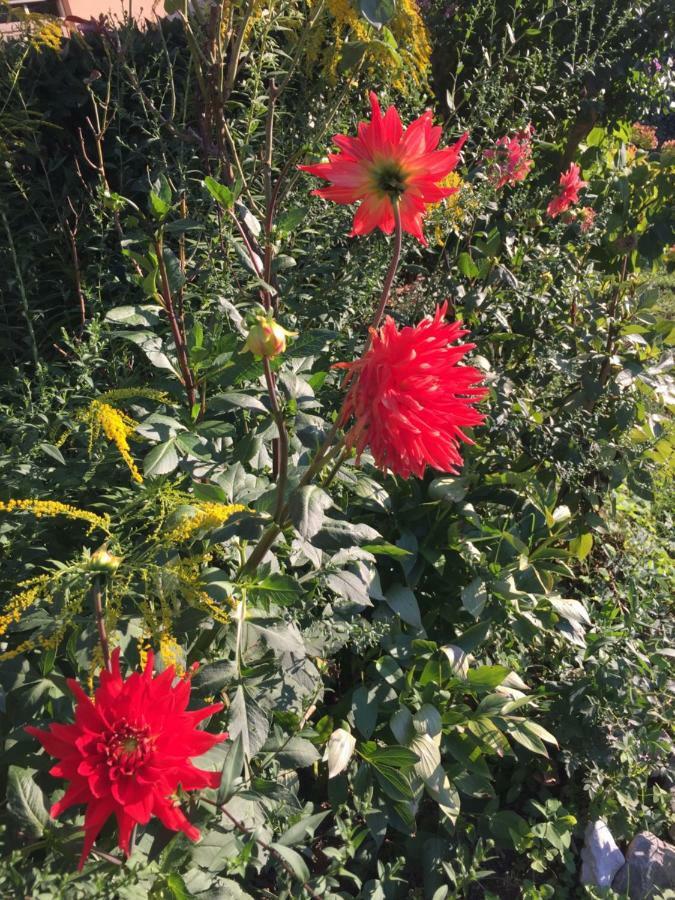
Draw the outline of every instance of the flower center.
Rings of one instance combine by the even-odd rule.
[[[394,162],[386,162],[378,165],[373,172],[375,188],[382,193],[393,199],[397,199],[405,192],[407,185],[407,178],[406,174],[398,164]]]
[[[131,775],[143,765],[152,751],[154,742],[148,726],[133,726],[124,719],[120,719],[106,734],[102,743],[99,748],[104,755],[110,778],[114,780],[123,775]]]

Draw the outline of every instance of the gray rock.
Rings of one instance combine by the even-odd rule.
[[[593,885],[600,887],[609,887],[615,875],[624,864],[625,860],[605,822],[601,820],[597,820],[586,827],[584,838],[584,845],[581,852],[582,861],[581,880],[582,884]]]
[[[659,839],[650,832],[641,832],[631,841],[626,854],[626,863],[617,874],[612,884],[613,890],[622,893],[627,893],[632,900],[647,900],[666,888],[675,889],[675,846]]]

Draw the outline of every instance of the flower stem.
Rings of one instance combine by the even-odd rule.
[[[400,210],[398,201],[392,201],[395,225],[394,248],[391,261],[387,272],[383,286],[379,304],[371,323],[371,329],[377,329],[383,316],[400,259],[402,246],[402,231]]]
[[[264,371],[273,416],[278,431],[275,473],[276,477],[277,494],[274,518],[279,523],[284,505],[284,497],[287,478],[289,447],[289,438],[283,413],[280,407],[274,375],[271,369],[269,358],[265,357],[263,361]]]
[[[104,616],[102,598],[102,584],[100,575],[95,575],[93,581],[91,592],[92,600],[97,626],[102,653],[104,665],[107,671],[111,672],[110,654],[109,645]]]

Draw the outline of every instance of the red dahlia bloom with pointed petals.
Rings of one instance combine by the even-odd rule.
[[[181,810],[176,795],[178,789],[189,790],[218,786],[221,774],[197,769],[190,761],[227,738],[227,734],[210,734],[195,728],[200,721],[222,709],[220,702],[193,712],[186,711],[190,693],[190,681],[186,679],[176,681],[172,666],[153,679],[153,654],[149,653],[144,673],[133,672],[125,681],[121,678],[118,649],[112,654],[112,672],[103,671],[93,701],[73,678],[67,683],[77,699],[74,725],[52,723],[48,732],[29,726],[25,730],[38,739],[48,753],[59,759],[49,772],[70,782],[63,798],[51,807],[51,815],[55,818],[72,805],[85,804],[85,840],[78,868],[82,867],[99,833],[111,815],[115,815],[119,831],[118,846],[129,856],[132,829],[136,824],[145,825],[154,815],[169,829],[183,832],[193,841],[200,837],[200,831],[189,822]]]
[[[564,212],[579,200],[579,191],[583,188],[587,186],[587,182],[583,181],[580,177],[580,169],[579,165],[575,163],[571,163],[569,169],[560,176],[559,183],[562,188],[562,192],[551,200],[547,207],[547,212],[550,217],[554,218]]]
[[[347,434],[346,443],[360,454],[368,445],[378,467],[406,478],[413,474],[422,478],[427,465],[443,472],[456,473],[463,462],[458,449],[460,441],[473,444],[462,429],[483,423],[484,418],[473,406],[487,394],[487,389],[479,385],[483,374],[476,368],[458,364],[475,344],[451,344],[468,333],[459,322],[443,322],[448,302],[437,308],[433,319],[426,318],[416,326],[399,329],[391,318],[387,317],[381,329],[371,331],[371,344],[362,358],[354,363],[337,364],[347,370],[351,385],[343,407],[340,422],[344,426],[353,418],[355,422]]]
[[[466,132],[452,147],[437,150],[442,131],[441,126],[432,126],[432,114],[430,110],[404,129],[397,110],[392,106],[382,115],[376,94],[371,92],[372,121],[359,123],[357,137],[336,134],[333,139],[340,152],[328,156],[328,162],[298,167],[303,170],[331,182],[330,186],[312,191],[318,196],[342,204],[361,203],[354,217],[351,236],[368,234],[378,227],[387,234],[391,234],[395,226],[393,202],[399,202],[402,229],[426,244],[422,228],[423,218],[427,207],[455,193],[458,187],[444,187],[439,184],[456,167],[461,149],[469,136]]]
[[[489,176],[496,189],[500,189],[508,184],[514,184],[525,179],[534,164],[532,157],[532,136],[534,132],[533,125],[530,124],[512,136],[506,135],[498,139],[494,148],[485,151],[484,155],[490,164]]]

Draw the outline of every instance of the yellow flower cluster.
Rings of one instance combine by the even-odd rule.
[[[10,15],[10,21],[20,23],[22,31],[25,35],[30,45],[40,53],[43,49],[59,50],[64,36],[64,30],[61,22],[58,18],[48,15],[27,11],[20,5],[11,5],[5,0],[0,0],[0,8],[4,8]]]
[[[459,188],[455,193],[437,203],[430,204],[431,222],[436,243],[440,245],[445,243],[448,228],[457,233],[469,215],[476,211],[479,204],[473,188],[461,178],[457,172],[451,172],[439,184],[443,187],[454,187]]]
[[[142,484],[143,479],[130,453],[129,438],[139,424],[125,413],[100,399],[94,399],[82,416],[90,423],[90,449],[102,430],[107,440],[114,443],[135,481]]]
[[[201,568],[204,561],[203,557],[198,556],[178,561],[169,567],[178,580],[182,593],[187,601],[208,611],[216,622],[222,624],[229,624],[229,613],[220,607],[203,588],[201,577]],[[232,607],[234,603],[233,598],[229,598]]]
[[[182,663],[183,659],[182,649],[176,640],[170,632],[166,631],[160,635],[159,648],[159,654],[165,667],[173,666],[177,675],[181,676],[185,674],[185,669]]]
[[[41,576],[21,583],[17,586],[23,589],[5,604],[3,612],[0,616],[0,636],[4,635],[7,630],[11,625],[19,622],[23,614],[30,606],[34,604],[39,597],[45,582],[49,580],[49,576]]]
[[[168,543],[182,543],[190,539],[200,530],[211,530],[221,526],[235,513],[245,510],[245,506],[238,504],[225,504],[214,502],[199,501],[194,504],[196,510],[194,515],[187,517],[180,522],[169,532],[164,537],[164,541]]]
[[[11,499],[7,501],[0,501],[0,512],[19,512],[23,511],[30,512],[37,518],[62,515],[72,519],[79,519],[89,522],[88,533],[97,528],[109,533],[110,527],[110,518],[107,514],[103,516],[56,501],[52,501],[29,499]]]
[[[394,17],[389,21],[388,26],[398,45],[396,53],[378,36],[376,31],[362,16],[355,0],[327,0],[327,16],[320,16],[308,41],[305,55],[308,68],[318,64],[322,67],[324,75],[332,84],[337,80],[338,70],[346,44],[358,42],[367,45],[366,59],[370,76],[379,76],[389,81],[395,89],[405,93],[412,85],[419,86],[426,82],[430,69],[431,47],[428,34],[415,0],[399,0]]]
[[[56,623],[56,629],[49,634],[43,634],[36,637],[28,638],[11,650],[0,653],[0,661],[7,661],[13,659],[38,647],[45,651],[57,646],[61,640],[73,618],[79,613],[86,592],[82,591],[75,594],[71,594],[63,614],[61,621]],[[40,588],[51,576],[40,576],[41,582]],[[10,604],[17,601],[21,595],[17,595]],[[33,603],[37,598],[37,593],[33,598]],[[50,597],[45,596],[46,600],[51,601]],[[31,590],[28,588],[24,594]]]

